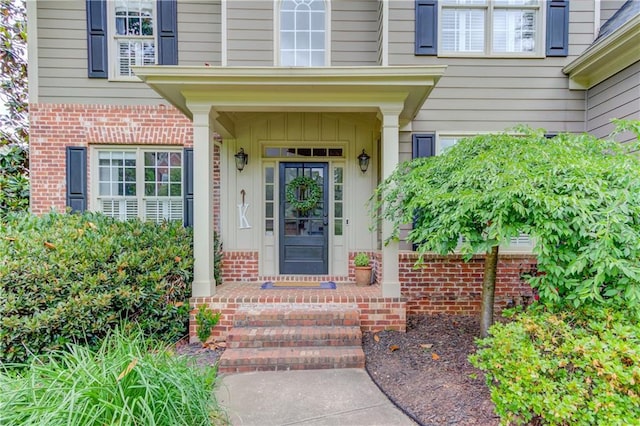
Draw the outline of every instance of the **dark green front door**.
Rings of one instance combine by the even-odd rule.
[[[300,274],[317,275],[328,274],[328,163],[297,163],[280,163],[279,185],[280,189],[280,223],[279,250],[280,274]],[[300,184],[300,175],[311,179],[316,183]]]

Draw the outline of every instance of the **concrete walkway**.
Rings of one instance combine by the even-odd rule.
[[[254,372],[220,376],[215,393],[219,404],[228,414],[231,424],[235,426],[266,426],[303,425],[388,426],[415,426],[414,422],[394,406],[372,381],[364,369],[329,369],[325,370],[311,370],[272,372]]]

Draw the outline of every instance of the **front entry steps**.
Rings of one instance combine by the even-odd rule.
[[[218,369],[219,373],[231,373],[255,371],[271,371],[340,368],[363,368],[365,363],[360,325],[360,313],[356,305],[346,304],[298,304],[276,303],[275,304],[241,305],[235,313],[233,328],[228,332],[226,349],[219,360]]]

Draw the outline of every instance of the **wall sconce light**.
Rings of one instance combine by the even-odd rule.
[[[361,171],[364,173],[367,171],[369,164],[370,156],[366,153],[364,149],[363,149],[361,154],[357,157],[358,159],[358,163]]]
[[[236,165],[237,170],[241,172],[248,163],[248,154],[245,153],[243,148],[240,148],[240,150],[238,153],[234,155],[235,159]]]

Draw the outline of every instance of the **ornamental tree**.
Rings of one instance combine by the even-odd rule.
[[[426,252],[448,254],[458,250],[467,262],[474,254],[485,254],[481,312],[481,335],[485,337],[492,322],[496,274],[499,248],[521,233],[530,235],[534,242],[539,274],[529,279],[543,302],[556,305],[570,304],[574,306],[589,303],[608,303],[612,298],[636,305],[640,298],[640,159],[628,153],[636,148],[636,144],[619,144],[611,140],[601,140],[589,135],[561,134],[553,138],[546,138],[543,132],[520,127],[515,134],[503,133],[478,136],[462,140],[439,156],[416,159],[399,165],[392,175],[380,184],[374,197],[378,200],[372,210],[374,218],[389,221],[393,226],[392,238],[398,238],[401,228],[410,222],[415,224],[406,239],[416,244],[421,259]],[[619,129],[635,130],[640,140],[640,122],[620,122]]]

